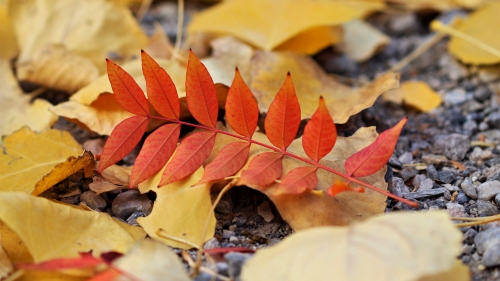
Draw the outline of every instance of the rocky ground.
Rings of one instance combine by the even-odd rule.
[[[402,133],[390,162],[386,180],[392,193],[421,202],[421,209],[445,209],[454,217],[479,217],[499,214],[500,196],[500,114],[499,104],[500,75],[460,64],[447,51],[447,39],[444,39],[402,70],[402,81],[413,79],[423,80],[443,96],[444,103],[431,113],[420,113],[402,106],[378,100],[375,105],[352,117],[348,123],[338,127],[339,135],[349,135],[362,126],[376,126],[379,131],[387,129],[405,116],[409,116],[409,120]],[[205,248],[226,247],[243,247],[255,249],[276,243],[292,232],[290,227],[282,220],[271,202],[259,192],[246,188],[234,188],[223,197],[216,210],[217,224],[215,237],[206,244]],[[329,48],[314,56],[319,64],[330,73],[360,81],[369,81],[395,64],[432,35],[427,28],[429,21],[438,14],[419,14],[406,13],[397,15],[380,14],[372,16],[369,21],[391,37],[392,41],[383,51],[365,63],[357,64],[334,48]],[[133,190],[113,191],[98,196],[88,188],[89,181],[78,174],[59,184],[76,187],[75,192],[66,194],[59,200],[73,204],[85,204],[93,209],[104,211],[133,225],[137,216],[144,216],[151,210],[154,199],[154,193],[142,195]],[[470,266],[474,280],[500,280],[500,223],[494,223],[464,228],[463,251],[459,258]],[[146,16],[144,23],[145,29],[151,31],[150,21],[159,20],[166,29],[169,36],[175,36],[175,18],[175,3],[165,3],[152,9]],[[219,273],[233,278],[238,276],[241,265],[251,254],[231,253],[217,260],[216,268]],[[102,145],[103,141],[99,136],[84,131],[60,119],[57,126],[73,133],[76,139],[84,145]],[[409,210],[407,206],[388,199],[386,212]],[[195,280],[210,280],[210,275],[202,273]],[[133,152],[123,163],[133,163]]]

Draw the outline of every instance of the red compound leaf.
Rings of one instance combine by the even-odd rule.
[[[337,134],[335,125],[329,113],[322,96],[320,100],[318,108],[310,120],[305,127],[302,142],[304,150],[309,157],[316,162],[317,162],[329,153],[333,148],[336,142]]]
[[[350,187],[348,183],[347,182],[343,182],[337,181],[331,186],[330,186],[326,192],[329,196],[334,197],[338,194],[342,192],[349,191],[361,193],[364,193],[364,189],[362,187],[358,187],[354,188]]]
[[[72,258],[60,258],[38,263],[22,263],[16,264],[17,267],[28,270],[47,271],[55,271],[67,269],[90,268],[106,263],[102,259],[94,257],[91,253],[80,253],[80,257]]]
[[[202,178],[199,183],[204,183],[208,182],[222,179],[235,174],[241,169],[247,160],[250,148],[250,143],[246,142],[232,142],[224,147],[216,156],[214,160],[209,164],[205,168],[204,174]]]
[[[307,190],[311,190],[315,188],[318,183],[318,178],[316,174],[317,168],[315,167],[303,166],[305,167],[298,167],[291,170],[281,181],[276,192],[274,193],[275,195],[288,194],[301,194]]]
[[[268,186],[273,183],[276,179],[280,178],[282,173],[282,161],[283,155],[278,153],[270,152],[265,152],[256,156],[250,163],[247,170],[244,170],[241,175],[238,185],[246,185],[258,188],[264,188]]]

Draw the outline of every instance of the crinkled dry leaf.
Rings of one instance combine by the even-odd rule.
[[[269,52],[257,51],[252,60],[252,81],[250,85],[259,102],[260,109],[266,111],[280,88],[288,72],[290,72],[299,101],[303,118],[310,118],[317,108],[319,97],[323,96],[329,111],[335,123],[341,124],[347,122],[348,118],[366,108],[371,107],[379,95],[388,90],[399,86],[399,74],[393,73],[384,74],[365,87],[353,89],[336,81],[325,73],[311,58],[291,53]]]
[[[128,7],[121,5],[115,1],[97,0],[86,1],[48,0],[29,0],[27,1],[11,1],[9,9],[12,21],[21,50],[18,63],[20,67],[18,77],[24,78],[22,66],[30,61],[36,51],[47,44],[56,43],[65,45],[67,49],[79,55],[89,58],[103,74],[105,70],[105,57],[112,52],[124,57],[134,54],[148,43],[148,38],[141,29]]]
[[[393,102],[399,104],[404,104],[411,107],[424,112],[428,112],[436,108],[441,104],[442,100],[441,96],[433,90],[423,81],[406,81],[401,84],[400,88],[387,91],[381,96],[384,100]]]
[[[186,249],[192,248],[192,246],[158,236],[156,232],[161,229],[163,234],[189,241],[197,245],[208,240],[214,236],[216,222],[215,217],[212,211],[212,206],[210,194],[210,184],[193,185],[200,181],[203,175],[203,168],[200,168],[186,179],[158,188],[165,167],[153,177],[140,184],[138,189],[143,193],[151,190],[155,192],[157,196],[152,212],[146,217],[137,218],[137,222],[142,226],[149,236],[170,246]],[[203,230],[208,213],[211,213],[206,236],[202,238]]]
[[[379,51],[389,44],[391,38],[381,32],[367,23],[356,19],[343,24],[343,51],[351,58],[359,62],[366,61]]]
[[[0,137],[10,134],[24,126],[27,126],[36,131],[41,131],[48,128],[57,121],[57,116],[47,111],[51,105],[48,101],[41,99],[36,99],[31,103],[32,96],[23,93],[18,84],[11,70],[9,61],[5,59],[0,59],[0,110],[2,113],[2,117],[0,120]]]
[[[174,281],[187,281],[191,280],[188,275],[179,257],[167,246],[150,239],[144,239],[133,246],[125,256],[119,258],[113,262],[114,266],[140,280],[151,281],[161,281],[165,280]],[[123,275],[117,280],[131,280],[124,275]]]
[[[241,277],[242,281],[265,280],[324,280],[326,276],[335,276],[335,280],[343,281],[386,280],[396,280],[417,281],[424,277],[441,274],[454,268],[457,255],[461,252],[461,246],[462,234],[451,222],[448,215],[443,212],[428,212],[426,213],[392,213],[374,218],[365,222],[345,227],[321,227],[298,232],[291,235],[275,246],[259,250],[254,257],[244,264]],[[469,280],[468,272],[458,270],[452,273],[453,278],[444,280]]]
[[[189,33],[202,32],[209,32],[218,34],[231,35],[264,50],[271,51],[296,35],[306,36],[302,32],[309,31],[319,34],[316,28],[324,26],[334,26],[365,15],[368,9],[375,9],[385,6],[381,3],[365,5],[367,9],[358,9],[351,5],[340,2],[331,1],[283,0],[276,1],[262,0],[249,1],[241,0],[223,2],[197,15],[193,19],[188,27]],[[306,48],[302,50],[297,46],[293,46],[292,50],[304,52],[317,51],[325,46],[325,38],[316,39],[301,45]]]
[[[9,257],[8,257],[6,252],[1,244],[0,245],[0,280],[1,280],[10,274],[13,270],[13,265]],[[0,232],[0,242],[2,237]]]
[[[105,180],[117,185],[119,185],[128,186],[131,173],[133,166],[127,167],[117,165],[113,165],[105,169],[101,174],[102,176]]]
[[[106,180],[101,176],[96,176],[92,178],[92,183],[89,184],[89,189],[99,194],[110,191],[120,189],[121,187],[114,184]]]
[[[12,23],[10,16],[8,12],[7,1],[2,1],[0,4],[0,41],[2,45],[0,49],[0,59],[4,59],[9,60],[16,56],[18,52],[18,47],[13,28]]]
[[[25,127],[11,135],[4,138],[4,153],[0,154],[0,191],[21,191],[30,193],[34,191],[35,186],[43,177],[51,172],[58,164],[66,162],[69,156],[77,157],[81,154],[83,149],[72,137],[68,132],[55,130],[47,130],[41,133],[36,133]]]
[[[500,53],[500,36],[497,29],[492,27],[499,27],[500,1],[494,1],[482,7],[473,13],[459,25],[456,29],[466,35],[471,37],[492,48],[497,50],[497,54],[494,54],[485,50],[470,42],[468,42],[453,35],[449,44],[449,51],[458,58],[465,63],[476,64],[495,64],[500,62],[500,56],[497,55]]]
[[[99,71],[92,61],[88,58],[68,50],[64,45],[58,44],[47,44],[34,51],[32,59],[26,64],[19,68],[23,76],[18,75],[19,79],[42,85],[46,87],[65,91],[72,94],[98,78],[99,76]]]
[[[88,151],[84,151],[82,155],[77,157],[69,156],[65,162],[58,164],[54,167],[50,173],[49,173],[36,183],[34,191],[30,194],[37,196],[61,181],[77,172],[82,169],[87,172],[85,176],[90,177],[94,169],[95,161],[93,155]]]
[[[105,213],[86,211],[73,207],[53,202],[44,198],[35,197],[22,192],[0,192],[0,219],[20,237],[33,257],[34,262],[40,262],[56,258],[77,257],[79,252],[87,252],[92,250],[94,255],[109,251],[126,252],[136,240],[144,238],[146,234],[142,232],[142,237],[137,237],[136,229],[131,232],[121,224]]]

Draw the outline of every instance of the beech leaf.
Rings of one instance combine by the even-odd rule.
[[[179,138],[180,130],[180,124],[166,124],[156,130],[147,137],[139,154],[135,161],[133,169],[131,174],[129,187],[134,187],[150,177],[160,170],[168,161],[177,147],[177,142]]]
[[[250,143],[246,142],[232,142],[221,149],[212,162],[205,166],[205,172],[202,178],[199,183],[204,183],[217,180],[223,179],[226,177],[231,176],[235,174],[243,167],[247,160],[250,148]]]
[[[323,97],[320,97],[319,105],[318,108],[304,128],[304,133],[302,137],[302,143],[304,150],[309,157],[316,162],[317,162],[330,152],[333,148],[335,144],[337,136],[337,133],[335,125],[325,104]]]
[[[300,115],[300,107],[291,78],[290,74],[288,74],[284,83],[279,90],[269,108],[265,121],[265,128],[266,134],[273,145],[282,149],[286,149],[295,138],[299,127],[301,118]]]
[[[324,280],[326,276],[335,276],[335,280],[343,281],[386,280],[399,280],[416,281],[445,273],[451,273],[451,278],[439,280],[469,280],[469,274],[461,262],[457,267],[456,258],[461,252],[462,233],[452,224],[448,215],[443,212],[411,213],[399,213],[388,214],[345,227],[320,227],[294,233],[276,245],[260,250],[243,265],[241,279],[245,281],[264,280]],[[419,235],[414,235],[417,228]]]
[[[373,143],[349,157],[345,164],[346,173],[355,177],[362,177],[370,175],[378,171],[385,166],[392,155],[401,131],[407,120],[407,116],[392,128],[381,133]]]
[[[174,155],[164,171],[159,185],[162,186],[169,184],[182,179],[188,176],[198,169],[209,156],[214,146],[216,133],[212,132],[196,132],[184,139],[178,147]]]
[[[264,152],[254,157],[250,162],[247,169],[243,170],[241,174],[241,177],[238,182],[238,185],[245,185],[256,188],[258,190],[264,188],[268,186],[281,177],[282,173],[282,161],[283,155],[278,153],[270,152]]]
[[[146,131],[148,123],[148,117],[142,116],[133,116],[124,120],[117,125],[106,142],[101,155],[98,171],[101,173],[103,170],[122,159],[125,156],[137,145]]]

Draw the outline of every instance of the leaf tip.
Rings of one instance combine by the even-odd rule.
[[[362,187],[354,187],[356,188],[350,187],[349,183],[345,182],[336,181],[326,192],[328,196],[334,197],[340,193],[343,192],[347,191],[351,191],[360,193],[364,193],[364,188]]]

